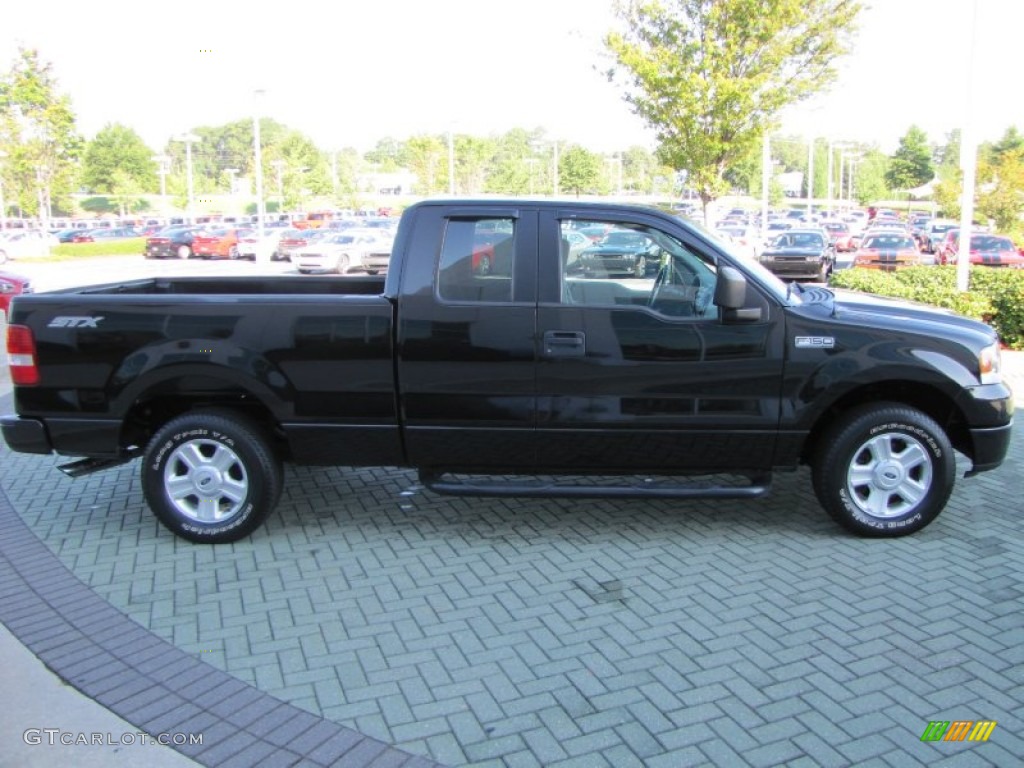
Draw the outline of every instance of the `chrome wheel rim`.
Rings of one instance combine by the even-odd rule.
[[[865,514],[878,519],[889,519],[906,515],[919,506],[932,486],[933,466],[930,453],[921,441],[902,433],[885,433],[870,438],[855,451],[847,473],[847,489],[853,503]]]
[[[221,522],[238,513],[248,497],[249,484],[245,465],[234,451],[220,442],[209,440],[191,440],[181,445],[172,452],[164,469],[164,489],[169,500],[182,515],[198,523],[209,524]]]

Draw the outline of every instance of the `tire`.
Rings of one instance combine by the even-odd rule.
[[[228,258],[231,260],[238,260],[240,257],[238,249],[236,246],[230,246],[228,254]]]
[[[933,521],[945,506],[955,483],[955,457],[948,436],[934,420],[916,409],[896,403],[876,403],[859,407],[844,415],[821,440],[822,452],[813,467],[814,490],[821,504],[835,521],[851,532],[869,537],[897,537],[917,532]]]
[[[182,244],[178,246],[176,250],[176,254],[178,259],[188,259],[192,257],[192,249],[187,245]]]
[[[312,270],[299,268],[297,271],[301,274],[310,274]]]
[[[141,471],[142,488],[149,507],[164,526],[177,535],[192,542],[216,544],[237,541],[246,537],[261,525],[276,505],[282,488],[282,467],[261,430],[247,418],[230,411],[212,410],[184,414],[165,424],[151,439],[145,451]]]

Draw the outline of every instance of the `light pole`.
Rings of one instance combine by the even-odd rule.
[[[841,157],[841,164],[843,159],[848,161],[846,168],[847,178],[847,198],[849,206],[852,207],[853,201],[853,173],[854,163],[863,155],[856,153],[843,153]],[[840,200],[843,195],[842,184],[840,184]]]
[[[283,170],[286,164],[284,160],[279,158],[270,164],[274,166],[276,173],[276,179],[278,192],[279,204],[278,214],[282,214],[284,211],[283,178]]]
[[[4,151],[0,149],[0,231],[6,230],[6,207],[3,194],[3,168],[2,161],[9,155]]]
[[[559,193],[559,179],[558,156],[558,141],[553,139],[553,164],[552,168],[553,182],[553,196],[557,197]]]
[[[201,138],[192,133],[189,133],[176,137],[176,140],[184,142],[186,147],[186,171],[187,193],[187,215],[189,219],[189,223],[194,223],[195,216],[194,205],[193,175],[192,160],[192,145],[201,141]]]
[[[265,234],[265,222],[266,214],[264,198],[261,141],[260,130],[260,98],[265,92],[261,89],[256,89],[254,93],[254,113],[253,117],[254,131],[254,154],[257,206],[257,228],[258,238],[263,241]]]
[[[808,216],[813,215],[814,183],[814,157],[815,139],[813,135],[809,139],[808,162],[807,201],[807,212]]]
[[[527,163],[529,167],[529,193],[532,197],[535,191],[534,188],[534,174],[536,165],[538,161],[537,158],[530,157],[532,158],[527,158]]]
[[[606,163],[616,165],[616,175],[615,179],[616,183],[615,188],[615,195],[620,198],[622,194],[622,157],[618,154],[616,154],[606,159]]]
[[[849,148],[849,144],[841,142],[832,142],[830,139],[828,146],[827,200],[827,213],[830,217],[832,213],[833,189],[833,182],[834,150],[838,149],[840,150]]]
[[[768,220],[769,190],[772,168],[770,150],[770,141],[767,129],[763,135],[762,150],[762,195],[761,232],[768,232]]]
[[[166,187],[166,177],[168,173],[168,166],[171,159],[166,155],[157,155],[152,158],[158,165],[158,174],[160,179],[161,212],[163,216],[167,214]]]
[[[453,131],[451,126],[449,126],[447,137],[448,139],[448,165],[449,187],[449,194],[454,196],[455,192],[455,165],[454,142]]]

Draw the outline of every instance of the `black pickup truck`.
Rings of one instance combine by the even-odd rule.
[[[1001,379],[998,340],[986,325],[921,306],[835,294],[823,287],[787,284],[693,226],[655,209],[620,205],[547,201],[443,200],[418,203],[403,214],[386,277],[155,278],[18,297],[11,308],[8,347],[17,414],[2,418],[3,435],[13,451],[78,457],[62,469],[73,477],[139,457],[146,501],[169,530],[196,542],[229,542],[250,534],[274,508],[282,488],[282,463],[416,467],[425,485],[438,492],[474,495],[685,498],[758,496],[768,490],[772,472],[809,465],[819,503],[839,524],[862,535],[899,536],[922,529],[944,509],[955,480],[954,448],[972,461],[971,474],[998,467],[1009,448],[1013,396]],[[590,227],[637,233],[651,242],[644,270],[607,270],[582,260]]]

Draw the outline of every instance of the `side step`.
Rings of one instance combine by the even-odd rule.
[[[58,466],[59,470],[69,477],[76,478],[91,474],[100,471],[127,463],[135,459],[139,454],[135,453],[124,457],[106,459],[100,458],[83,458],[70,463]]]
[[[760,497],[769,492],[771,487],[771,474],[749,476],[750,485],[712,485],[698,481],[684,482],[653,482],[642,479],[633,483],[618,485],[606,485],[579,483],[565,484],[554,481],[512,481],[474,482],[443,478],[448,474],[419,470],[419,481],[431,491],[445,495],[486,497],[573,498],[670,499],[747,499]]]

